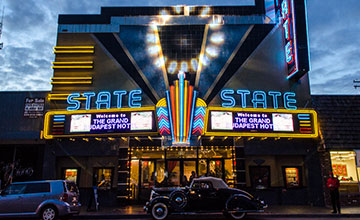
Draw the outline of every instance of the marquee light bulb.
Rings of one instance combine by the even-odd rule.
[[[224,34],[221,32],[216,32],[218,33],[213,33],[210,38],[210,40],[213,44],[217,44],[218,45],[223,43],[224,41]]]

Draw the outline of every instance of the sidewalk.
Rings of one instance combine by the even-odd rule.
[[[331,213],[332,209],[324,207],[297,206],[269,206],[264,213],[252,213],[248,215],[253,216],[262,216],[278,218],[283,217],[321,217],[325,218],[346,217],[360,217],[360,207],[343,207],[341,215]],[[150,218],[150,215],[146,214],[143,210],[143,206],[137,205],[131,205],[133,206],[113,207],[106,207],[102,208],[97,212],[87,212],[85,207],[82,207],[81,212],[79,216],[74,216],[73,220],[74,219],[89,219],[104,218],[108,219],[135,218]],[[220,212],[219,215],[223,215]]]

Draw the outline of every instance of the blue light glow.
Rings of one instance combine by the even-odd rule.
[[[79,100],[75,100],[72,98],[78,98],[80,97],[80,93],[72,93],[74,94],[70,94],[67,98],[67,103],[70,105],[75,105],[73,106],[68,106],[67,109],[68,111],[72,111],[80,109],[81,104]]]
[[[246,96],[250,94],[250,91],[248,90],[237,90],[237,94],[241,95],[240,96],[241,104],[242,108],[246,108],[247,106]]]
[[[266,93],[263,91],[254,91],[253,93],[253,97],[252,101],[253,105],[254,108],[258,108],[258,104],[262,104],[264,109],[268,108],[267,107],[266,97]]]
[[[286,54],[286,61],[287,63],[291,63],[293,60],[293,55],[292,50],[293,50],[292,46],[292,42],[290,41],[286,44],[285,48]]]
[[[84,92],[83,95],[83,97],[86,97],[85,109],[88,110],[91,108],[91,97],[94,97],[96,95],[95,92]]]
[[[284,106],[286,109],[295,110],[297,109],[297,106],[293,105],[290,104],[295,104],[297,103],[296,99],[294,99],[296,95],[295,93],[291,92],[285,92],[283,98],[284,96]]]
[[[234,107],[235,105],[235,98],[234,100],[233,96],[229,96],[227,95],[232,95],[234,94],[234,90],[229,89],[225,89],[221,91],[220,96],[223,102],[222,105],[222,107]]]
[[[281,92],[273,91],[269,91],[268,94],[273,97],[273,107],[274,109],[278,109],[278,99],[277,97],[281,96]]]
[[[177,75],[179,75],[179,99],[181,100],[179,100],[180,122],[179,124],[180,128],[179,134],[180,138],[180,143],[183,139],[184,135],[183,128],[184,130],[184,79],[185,75],[184,72],[181,72]]]
[[[101,109],[101,105],[105,105],[106,110],[107,109],[110,109],[111,105],[111,93],[106,91],[101,91],[103,92],[99,92],[97,96],[97,99],[95,103],[96,103],[97,109]]]
[[[142,90],[138,89],[139,90],[133,90],[129,93],[128,106],[132,108],[141,107],[141,103],[142,99],[141,94],[142,94]]]
[[[122,96],[127,94],[128,93],[124,90],[117,90],[119,91],[114,91],[113,94],[118,96],[117,101],[117,108],[122,108]]]

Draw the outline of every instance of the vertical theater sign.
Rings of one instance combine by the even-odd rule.
[[[129,7],[102,7],[100,15],[59,15],[57,44],[54,48],[55,58],[53,65],[52,90],[47,99],[50,107],[45,116],[43,138],[51,140],[71,140],[73,144],[81,145],[80,141],[120,140],[127,144],[120,160],[127,160],[120,166],[118,187],[132,193],[119,195],[129,198],[141,197],[131,184],[140,191],[160,182],[173,178],[173,185],[182,184],[181,176],[190,176],[192,168],[200,175],[216,175],[239,187],[250,184],[245,174],[250,168],[241,167],[245,162],[242,146],[259,147],[250,140],[260,141],[268,140],[270,145],[281,139],[292,143],[282,147],[292,146],[301,141],[311,140],[318,137],[317,113],[311,109],[311,100],[308,77],[309,65],[305,0],[254,0],[254,4],[237,6],[180,6],[135,8]],[[301,168],[291,167],[287,170],[301,172]],[[157,179],[154,183],[152,172]]]

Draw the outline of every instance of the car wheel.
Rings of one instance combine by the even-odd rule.
[[[180,191],[173,191],[171,194],[170,192],[169,199],[175,204],[176,208],[180,209],[184,208],[187,204],[187,197],[184,192]]]
[[[57,211],[55,207],[51,206],[46,206],[48,207],[43,208],[41,214],[41,219],[44,220],[53,220],[57,219]]]
[[[243,219],[245,218],[247,213],[245,212],[227,212],[227,214],[225,216],[230,219],[238,220]]]
[[[169,207],[165,204],[160,202],[156,203],[152,206],[151,214],[153,218],[153,219],[158,220],[162,220],[166,219],[169,213],[168,208]]]

